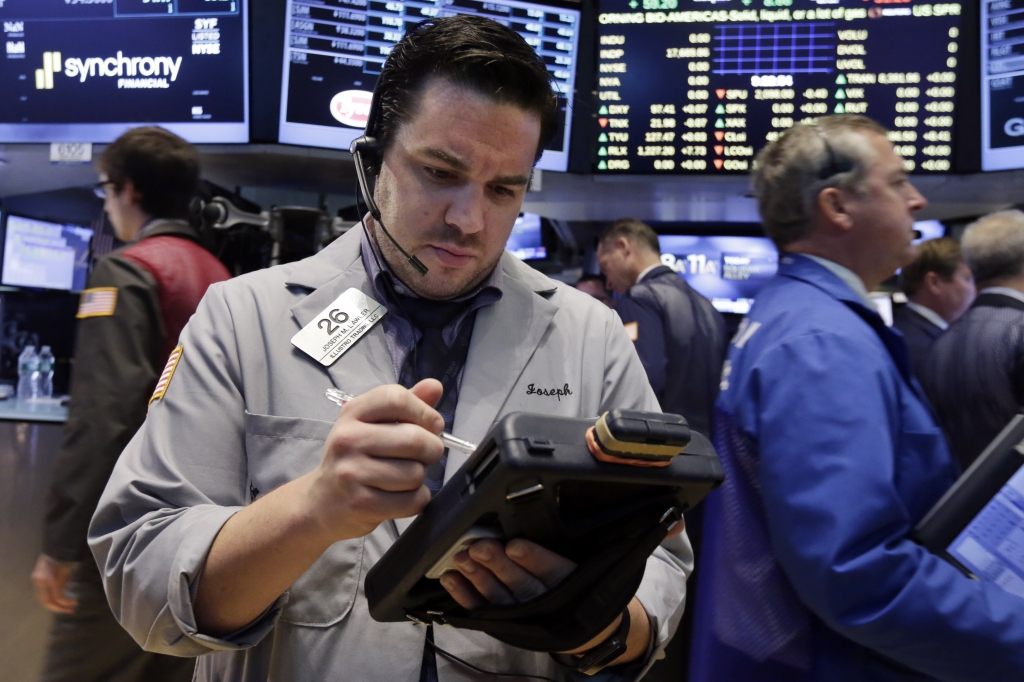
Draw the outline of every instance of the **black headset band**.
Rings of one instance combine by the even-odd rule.
[[[812,127],[820,138],[823,144],[826,155],[826,163],[819,171],[818,176],[820,180],[826,180],[838,175],[853,170],[855,164],[851,161],[847,159],[840,161],[824,130],[816,124],[810,127]]]

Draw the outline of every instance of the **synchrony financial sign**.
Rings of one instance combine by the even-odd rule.
[[[177,79],[182,63],[182,57],[161,56],[155,57],[127,57],[119,50],[114,57],[65,58],[62,65],[60,52],[45,52],[43,56],[43,67],[36,70],[36,89],[52,89],[54,80],[51,73],[63,73],[67,78],[77,79],[82,84],[92,77],[117,77],[117,88],[167,88]]]
[[[234,0],[177,0],[159,5],[168,14],[148,14],[151,3],[116,0],[121,13],[115,15],[111,5],[64,5],[64,0],[8,0],[0,10],[0,30],[7,50],[0,55],[0,141],[111,141],[129,125],[163,124],[194,142],[243,142],[248,140],[247,109],[246,28],[245,3]]]

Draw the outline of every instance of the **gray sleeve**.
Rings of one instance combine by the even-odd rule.
[[[108,600],[117,620],[145,650],[181,656],[197,656],[214,650],[247,648],[259,642],[275,624],[284,598],[248,627],[221,639],[198,634],[191,602],[209,550],[222,525],[247,502],[244,407],[233,317],[218,285],[212,286],[181,335],[183,351],[163,398],[152,403],[146,421],[121,455],[103,494],[89,528],[89,543],[102,575]]]
[[[645,575],[636,596],[644,607],[650,619],[654,647],[638,674],[636,664],[621,667],[622,676],[631,679],[640,679],[671,639],[682,617],[686,595],[686,581],[693,569],[695,559],[686,532],[662,544],[648,560]],[[660,412],[660,408],[635,349],[617,315],[612,312],[607,327],[607,344],[604,393],[601,411],[617,408],[635,409]]]

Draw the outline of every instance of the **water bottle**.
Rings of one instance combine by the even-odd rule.
[[[37,397],[44,398],[50,398],[53,394],[53,379],[55,358],[49,346],[43,345],[38,358],[38,384]]]
[[[17,397],[22,400],[28,400],[36,397],[38,388],[39,359],[36,353],[34,345],[27,345],[18,360],[18,372],[19,378],[17,392]]]

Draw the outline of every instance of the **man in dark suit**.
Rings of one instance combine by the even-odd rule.
[[[972,307],[935,342],[929,355],[921,381],[938,414],[954,455],[963,467],[969,466],[989,443],[1024,406],[1024,213],[1015,210],[999,212],[980,219],[965,231],[962,244],[964,258],[974,275],[980,293]]]
[[[967,310],[975,296],[974,280],[970,270],[964,262],[959,243],[952,238],[940,238],[924,242],[918,247],[918,257],[901,271],[900,282],[909,302],[894,311],[894,326],[905,336],[915,374],[920,380],[928,352],[936,338]]]
[[[683,415],[694,430],[711,437],[711,415],[718,392],[727,339],[724,320],[707,299],[697,292],[679,275],[661,262],[658,238],[652,228],[637,219],[625,218],[615,222],[600,238],[597,254],[598,263],[606,278],[608,287],[620,295],[615,306],[632,340],[663,411]],[[686,679],[694,609],[692,598],[676,636],[666,649],[666,659],[656,664],[646,678],[655,682],[667,681],[682,682]],[[687,530],[695,555],[699,556],[704,507],[699,506],[686,513]],[[691,595],[696,594],[696,575],[692,573],[687,585]]]
[[[621,295],[616,308],[633,339],[652,386],[664,411],[683,415],[694,429],[704,434],[710,434],[710,415],[718,390],[718,384],[726,346],[724,320],[707,299],[696,291],[680,276],[662,263],[657,235],[648,225],[636,219],[626,218],[617,221],[601,236],[596,256],[609,288]]]

